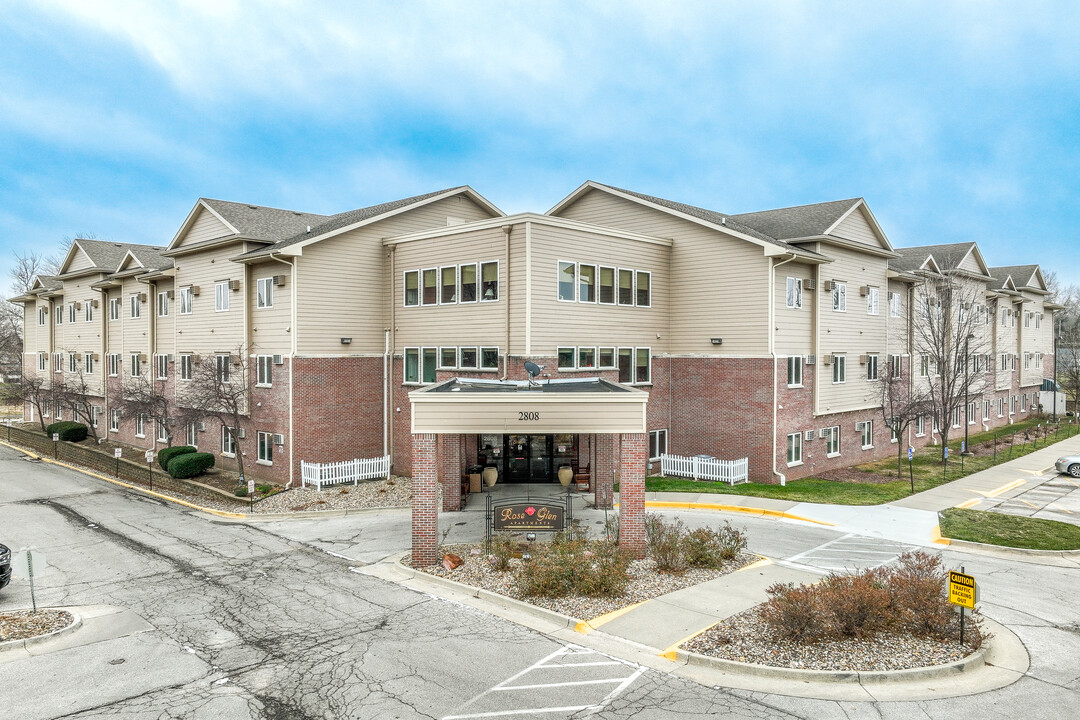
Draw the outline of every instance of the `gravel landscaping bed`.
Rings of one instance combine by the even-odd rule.
[[[512,558],[510,570],[501,572],[492,568],[480,545],[474,544],[442,545],[441,554],[454,553],[464,559],[464,564],[453,570],[437,565],[415,569],[519,600],[575,618],[586,620],[681,589],[712,580],[737,570],[757,560],[757,556],[744,552],[718,569],[691,569],[682,574],[660,573],[655,568],[655,563],[650,559],[632,561],[629,568],[630,582],[624,594],[612,597],[569,596],[558,598],[524,596],[516,587],[515,578],[522,561]]]
[[[35,613],[30,610],[24,610],[0,613],[0,642],[26,639],[43,635],[65,628],[74,622],[74,617],[67,611],[47,609],[41,609]]]
[[[945,664],[960,660],[974,652],[974,648],[961,646],[956,642],[947,642],[906,634],[898,635],[883,633],[871,638],[823,642],[808,644],[776,638],[758,614],[758,608],[753,608],[725,620],[684,644],[684,649],[691,652],[732,661],[795,669],[871,672],[908,669]]]
[[[409,506],[411,502],[411,479],[394,476],[389,480],[364,481],[357,485],[334,486],[321,490],[310,488],[296,488],[269,496],[254,503],[253,513],[269,513],[374,508]]]

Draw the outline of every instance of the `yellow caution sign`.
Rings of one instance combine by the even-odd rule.
[[[962,572],[949,571],[948,588],[948,602],[973,610],[978,599],[977,594],[977,588],[975,580],[972,576],[961,573]]]

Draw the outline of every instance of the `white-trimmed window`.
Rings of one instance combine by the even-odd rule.
[[[952,427],[957,428],[961,426],[961,407],[954,407],[952,413]]]
[[[499,368],[499,347],[482,347],[480,350],[480,370],[497,371]]]
[[[1033,313],[1029,311],[1024,311],[1024,328],[1030,328],[1031,326],[1032,315]]]
[[[1030,369],[1031,365],[1031,361],[1032,357],[1030,353],[1025,352],[1024,355],[1023,366],[1025,370]]]
[[[141,318],[141,308],[142,304],[139,293],[134,293],[129,296],[129,314],[131,318]]]
[[[838,282],[833,281],[832,298],[832,310],[839,312],[846,312],[846,283]]]
[[[64,313],[64,309],[62,305],[58,305],[55,309],[55,324],[59,325],[63,324]]]
[[[1035,367],[1038,369],[1042,367],[1043,355],[1042,353],[1035,353]]]
[[[215,283],[215,312],[221,312],[230,311],[230,298],[229,281],[225,281],[220,281]]]
[[[786,308],[798,309],[802,307],[802,278],[786,277]]]
[[[41,352],[37,352],[37,366],[39,371],[48,371],[48,357],[47,353]]]
[[[179,356],[180,362],[180,380],[189,381],[193,379],[194,369],[194,360],[192,354],[182,354]]]
[[[121,362],[119,353],[111,353],[107,355],[108,375],[112,377],[117,377],[120,373]]]
[[[121,298],[111,298],[109,301],[109,320],[111,321],[120,319],[121,313],[121,306],[122,302]]]
[[[840,455],[840,426],[836,425],[824,430],[826,442],[826,449],[827,457],[834,457]]]
[[[869,354],[867,357],[867,381],[877,381],[879,378],[879,355],[875,354]]]
[[[140,413],[136,415],[135,432],[136,437],[145,438],[145,429],[147,417],[144,413]]]
[[[651,273],[647,271],[637,271],[636,278],[637,285],[636,290],[636,305],[639,307],[651,307]],[[800,302],[801,300],[801,285],[800,287]]]
[[[53,366],[54,372],[63,372],[63,353],[54,353],[53,358]]]
[[[598,350],[598,367],[601,369],[617,369],[616,351],[616,347],[600,347]]]
[[[439,355],[439,369],[453,370],[457,368],[457,363],[458,349],[455,347],[441,347]]]
[[[793,466],[802,464],[802,432],[795,432],[787,435],[786,461],[788,466]]]
[[[648,348],[637,348],[635,355],[635,383],[647,383],[651,382],[651,350]]]
[[[630,269],[618,268],[618,277],[617,304],[623,306],[630,306],[634,304],[634,271]]]
[[[168,443],[169,437],[167,426],[163,423],[158,421],[155,423],[157,432],[156,437],[157,442],[162,443]]]
[[[216,375],[220,382],[231,382],[231,356],[227,354],[220,354],[215,356],[216,370]]]
[[[863,449],[869,449],[873,447],[873,420],[867,420],[857,424],[857,430],[859,430],[861,434],[861,443]]]
[[[459,269],[460,286],[459,303],[465,303],[477,302],[478,297],[477,290],[478,284],[476,263],[462,264]]]
[[[478,348],[473,346],[459,348],[459,368],[462,369],[474,370],[478,368],[479,362]]]
[[[142,373],[142,368],[140,355],[136,353],[130,355],[130,373],[131,377],[139,377]]]
[[[67,356],[68,358],[68,372],[73,373],[77,372],[78,368],[76,354],[70,351]]]
[[[258,449],[257,462],[262,464],[273,465],[273,451],[272,434],[267,432],[257,432],[257,439]]]
[[[168,377],[168,372],[169,356],[165,354],[157,354],[155,357],[155,361],[156,379],[161,380],[166,380]]]
[[[414,270],[404,272],[403,284],[404,294],[403,303],[405,307],[411,307],[420,305],[419,282],[419,271]]]
[[[575,369],[576,349],[573,347],[557,347],[557,365],[559,370],[568,370]]]
[[[458,297],[458,267],[455,265],[440,267],[440,304],[456,304]]]
[[[578,269],[578,301],[592,303],[596,302],[596,266],[588,264],[579,264]]]
[[[88,352],[83,353],[84,367],[84,373],[92,375],[95,367],[94,356],[93,352]]]
[[[54,401],[54,416],[57,421],[62,420],[64,406],[60,400]]]
[[[170,308],[169,291],[164,291],[157,294],[157,313],[159,317],[165,317],[169,315]]]
[[[577,355],[577,369],[596,369],[596,347],[579,347]]]
[[[1045,313],[1035,313],[1035,325],[1036,329],[1040,329],[1041,327],[1043,317]]]
[[[982,402],[982,417],[983,421],[988,421],[990,418],[990,400],[984,399]]]
[[[977,411],[977,403],[973,401],[967,404],[965,412],[966,416],[967,424],[972,425],[976,423],[977,419],[976,415]]]
[[[925,436],[925,419],[926,419],[924,415],[920,415],[916,417],[915,428],[915,432],[916,436],[920,437]]]
[[[897,292],[889,292],[888,297],[889,303],[890,317],[901,317],[901,295]]]
[[[43,306],[38,308],[38,325],[43,326],[47,324],[48,320],[48,312],[47,308]]]
[[[879,315],[879,289],[874,287],[869,287],[867,294],[867,314],[872,315]]]
[[[649,431],[649,460],[654,461],[659,460],[662,455],[666,454],[667,450],[667,428]]]
[[[118,432],[120,424],[121,412],[119,409],[112,409],[110,413],[110,425],[109,430],[112,432]]]
[[[997,417],[1004,417],[1004,398],[1000,396],[997,400]]]
[[[481,280],[480,299],[481,302],[499,301],[499,265],[498,261],[481,262],[480,269]]]
[[[833,384],[846,383],[846,356],[842,355],[834,355],[833,362]]]
[[[421,270],[421,282],[422,286],[421,301],[421,305],[436,305],[438,302],[438,268],[428,268]]]
[[[193,313],[193,290],[191,286],[186,286],[179,289],[179,301],[180,305],[179,310],[179,314],[184,315]]]
[[[1010,416],[1015,414],[1016,406],[1016,395],[1009,395],[1009,409],[1008,413]]]
[[[257,278],[256,285],[256,309],[273,308],[273,292],[274,288],[273,281],[273,277]]]
[[[72,323],[76,322],[77,313],[76,302],[72,302],[68,304],[68,322]]]
[[[575,263],[566,261],[558,261],[557,278],[558,300],[563,301],[574,301],[576,298],[575,292],[576,286],[576,267]]]
[[[406,347],[403,353],[403,383],[416,384],[420,382],[419,359],[419,348],[413,347]]]
[[[224,456],[235,457],[237,451],[236,440],[232,432],[230,427],[223,425],[221,432],[221,451]]]
[[[1028,394],[1021,394],[1021,412],[1027,412],[1028,408]]]
[[[891,417],[886,425],[890,431],[890,443],[896,443],[899,439],[899,419],[895,417]]]
[[[801,355],[788,357],[787,368],[787,383],[788,387],[802,387],[803,358]]]
[[[94,308],[95,300],[88,300],[84,302],[84,318],[86,322],[92,322],[94,319]]]
[[[196,423],[188,423],[185,429],[185,443],[190,446],[197,448],[198,436],[198,429]]]
[[[902,356],[898,354],[890,354],[889,359],[889,373],[892,378],[900,378],[902,373]]]
[[[600,266],[598,270],[598,300],[600,304],[615,304],[616,299],[615,290],[616,269],[611,267]]]
[[[267,387],[272,386],[272,379],[273,355],[259,355],[256,357],[257,373],[257,385]]]
[[[424,383],[433,383],[436,381],[438,350],[436,347],[423,347],[421,350],[421,378]],[[474,355],[475,357],[475,348],[472,348]],[[465,347],[462,351],[464,357]]]

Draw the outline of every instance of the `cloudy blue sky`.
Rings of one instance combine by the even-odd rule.
[[[199,195],[329,214],[458,184],[469,184],[507,212],[544,211],[588,178],[733,214],[863,195],[896,246],[976,240],[991,264],[1039,263],[1080,284],[1080,2],[1013,2],[382,2],[63,0],[3,0],[0,4],[0,272],[14,252],[41,249],[84,232],[119,241],[168,243]]]

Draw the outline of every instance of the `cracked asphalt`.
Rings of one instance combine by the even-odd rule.
[[[508,717],[696,718],[957,718],[1066,717],[1080,712],[1080,614],[1075,603],[1078,565],[1063,560],[1056,567],[945,551],[950,564],[961,562],[981,580],[984,611],[1019,635],[1033,656],[1028,675],[1007,688],[968,697],[892,703],[832,702],[706,686],[682,677],[568,644],[469,607],[416,592],[348,569],[384,556],[407,543],[408,513],[362,515],[330,521],[247,524],[219,522],[53,465],[27,462],[19,453],[0,446],[0,540],[14,548],[33,545],[47,555],[49,566],[36,584],[38,604],[98,607],[81,629],[33,655],[0,653],[0,716],[7,718],[266,718],[270,719]],[[779,559],[803,555],[841,534],[755,518],[735,519],[750,530],[751,548]],[[29,586],[19,579],[0,593],[0,610],[29,606]]]

